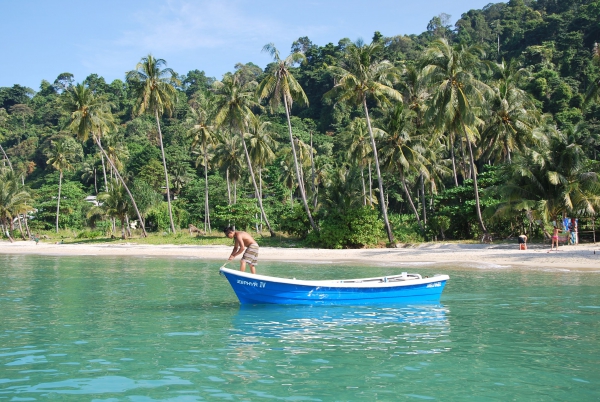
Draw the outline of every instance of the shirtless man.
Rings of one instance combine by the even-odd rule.
[[[247,233],[242,231],[236,231],[230,227],[224,229],[225,235],[229,238],[233,238],[235,242],[233,250],[228,260],[233,260],[238,255],[245,251],[240,262],[240,270],[245,271],[247,262],[249,264],[252,273],[256,274],[255,266],[257,262],[259,247],[255,240]]]

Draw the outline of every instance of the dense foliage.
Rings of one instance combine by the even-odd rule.
[[[135,226],[141,236],[147,231],[176,232],[195,225],[206,233],[229,224],[248,230],[288,233],[316,246],[335,248],[372,246],[403,241],[505,237],[524,232],[531,236],[541,236],[565,215],[592,224],[600,208],[599,162],[600,140],[600,0],[513,0],[466,12],[452,28],[445,14],[432,18],[423,34],[385,37],[376,31],[370,44],[345,39],[318,47],[305,36],[292,43],[290,56],[284,58],[271,43],[264,47],[275,60],[263,70],[251,63],[237,65],[219,81],[197,69],[181,75],[166,67],[166,60],[145,57],[122,79],[108,83],[95,73],[78,83],[70,72],[60,74],[52,83],[43,79],[37,91],[18,85],[0,89],[0,221],[4,237],[31,236],[34,231],[68,229],[81,231],[83,238],[101,234],[128,237]]]

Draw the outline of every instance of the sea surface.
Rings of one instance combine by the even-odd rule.
[[[341,264],[264,262],[257,267],[260,274],[307,279],[336,279],[396,274],[405,271],[430,275],[441,273],[451,275],[439,304],[419,305],[387,305],[348,307],[254,306],[241,308],[227,281],[217,273],[222,262],[194,259],[85,256],[0,255],[0,401],[236,401],[600,401],[600,272],[588,272],[500,267],[471,261],[466,265],[440,265],[362,266]]]

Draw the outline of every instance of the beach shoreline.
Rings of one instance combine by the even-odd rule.
[[[445,265],[450,264],[466,267],[495,266],[503,268],[544,268],[573,270],[600,271],[600,244],[584,244],[560,247],[558,252],[554,251],[549,253],[550,245],[530,244],[527,250],[519,250],[518,244],[469,244],[438,242],[415,245],[400,245],[397,249],[385,248],[338,250],[308,248],[294,248],[260,247],[259,261],[303,262],[308,263],[352,263],[380,265],[440,264]],[[0,254],[30,254],[64,256],[134,256],[176,258],[193,258],[225,261],[231,252],[232,246],[214,245],[197,246],[193,245],[141,245],[134,242],[83,244],[59,244],[44,242],[37,244],[33,241],[0,241]]]

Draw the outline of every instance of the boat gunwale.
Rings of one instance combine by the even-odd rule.
[[[450,280],[449,276],[445,275],[437,274],[433,276],[419,279],[409,277],[408,275],[417,275],[415,274],[408,274],[407,279],[402,280],[388,281],[387,278],[398,277],[402,275],[394,275],[365,278],[346,279],[336,280],[310,280],[283,278],[256,274],[220,267],[220,273],[227,273],[233,276],[240,277],[249,280],[253,280],[298,286],[321,287],[344,288],[377,288],[398,287],[422,285]]]

